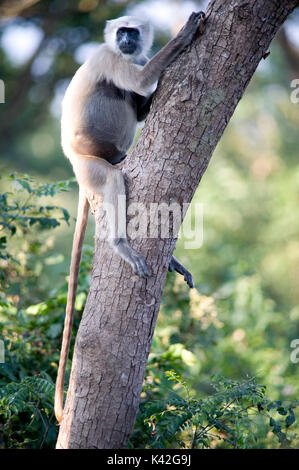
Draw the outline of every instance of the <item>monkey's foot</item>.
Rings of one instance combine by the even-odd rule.
[[[145,260],[143,256],[138,253],[131,247],[126,238],[118,238],[114,239],[110,242],[115,252],[117,252],[121,257],[123,259],[130,264],[133,270],[134,274],[135,274],[143,278],[146,278],[150,276],[150,272],[149,271]]]
[[[194,286],[192,275],[173,255],[172,258],[170,262],[168,270],[171,272],[175,271],[184,276],[184,279],[190,288],[193,288]]]

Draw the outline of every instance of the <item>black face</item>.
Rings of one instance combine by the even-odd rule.
[[[134,28],[124,27],[122,27],[117,30],[116,39],[118,46],[120,50],[123,54],[133,54],[137,52],[140,46],[140,34],[138,29]]]

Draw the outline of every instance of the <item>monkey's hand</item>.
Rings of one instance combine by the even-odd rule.
[[[172,258],[170,262],[168,270],[171,272],[175,271],[184,276],[184,279],[190,288],[193,288],[194,286],[192,275],[173,255]]]
[[[179,33],[177,37],[183,40],[185,47],[189,45],[190,44],[197,33],[199,31],[200,34],[202,34],[204,29],[205,18],[205,13],[201,11],[199,12],[193,12],[190,16],[185,25]]]

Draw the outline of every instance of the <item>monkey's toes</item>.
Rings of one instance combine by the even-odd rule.
[[[184,279],[190,288],[194,288],[194,283],[192,275],[190,272],[188,272],[184,275]]]

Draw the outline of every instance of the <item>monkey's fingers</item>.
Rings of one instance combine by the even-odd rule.
[[[184,276],[184,279],[190,288],[194,288],[194,283],[192,275],[189,271],[186,270],[186,272]]]
[[[206,18],[205,13],[201,11],[202,12],[198,12],[200,13],[199,24],[198,31],[200,35],[202,35],[204,31],[205,27],[204,28]]]
[[[132,268],[134,273],[139,276],[143,278],[146,278],[150,276],[150,273],[147,266],[145,259],[140,255],[135,255],[132,264]]]
[[[205,17],[205,13],[202,11],[198,11],[200,12],[193,12],[190,16],[184,28],[182,29],[186,29],[191,34],[191,38],[195,36],[197,33],[202,34],[204,30]]]
[[[204,23],[205,21],[205,13],[202,11],[198,11],[200,12],[193,12],[188,19],[187,26],[189,22],[189,24],[195,26],[196,28],[196,26],[198,27],[201,22]]]
[[[181,265],[176,271],[180,274],[184,276],[184,279],[187,284],[190,288],[192,288],[194,287],[194,283],[192,275],[185,267]]]

